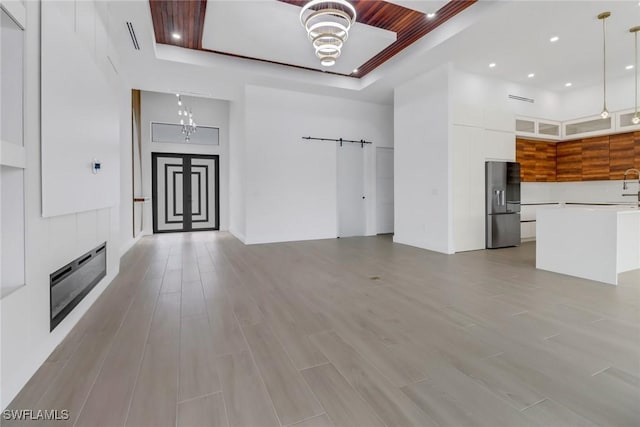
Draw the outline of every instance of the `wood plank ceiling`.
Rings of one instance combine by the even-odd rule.
[[[357,22],[395,32],[398,39],[357,68],[358,72],[348,76],[360,78],[366,75],[412,44],[478,1],[479,0],[451,0],[441,8],[433,19],[428,19],[424,13],[384,1],[370,0],[352,0],[351,2],[357,10]],[[327,71],[255,58],[249,58],[229,52],[212,51],[202,48],[202,38],[207,0],[149,0],[156,41],[161,44],[166,44],[232,56],[289,66],[321,72]],[[309,0],[277,0],[282,2],[302,7]],[[171,35],[175,28],[181,28],[182,38],[176,41]]]

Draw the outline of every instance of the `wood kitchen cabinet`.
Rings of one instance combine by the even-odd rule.
[[[516,159],[521,165],[521,180],[524,182],[552,182],[556,180],[556,143],[516,138]]]
[[[628,133],[594,137],[571,141],[564,141],[556,143],[518,138],[516,140],[516,159],[521,165],[521,181],[526,182],[560,182],[606,180],[621,180],[625,170],[632,168],[640,168],[640,131]]]
[[[634,133],[635,145],[635,167],[636,169],[640,169],[640,131]]]
[[[614,180],[619,180],[623,179],[624,171],[636,167],[637,162],[635,152],[638,151],[635,146],[636,146],[636,135],[640,136],[640,132],[615,135],[611,135],[609,138],[610,143],[609,158],[609,179]],[[639,148],[640,144],[637,144]]]
[[[571,141],[558,143],[556,147],[557,155],[557,161],[556,178],[558,182],[577,181],[582,181],[582,140],[578,140],[576,141]]]
[[[610,179],[610,136],[602,136],[600,137],[587,138],[582,140],[582,181],[606,180]]]

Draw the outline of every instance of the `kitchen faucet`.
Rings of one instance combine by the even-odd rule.
[[[622,196],[630,196],[634,197],[637,196],[638,200],[638,207],[640,210],[640,170],[634,168],[630,168],[632,169],[629,169],[624,172],[623,183],[623,190],[628,190],[627,175],[634,173],[638,176],[638,190],[637,195],[634,193],[630,193],[624,194],[623,192]]]

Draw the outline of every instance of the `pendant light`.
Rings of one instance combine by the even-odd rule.
[[[596,17],[600,20],[602,20],[603,26],[603,109],[600,116],[604,119],[610,118],[610,114],[607,109],[606,102],[606,20],[611,14],[609,11],[601,13]]]
[[[630,32],[634,33],[634,47],[635,63],[634,67],[635,73],[635,113],[632,119],[632,124],[636,125],[640,124],[640,117],[638,113],[638,31],[640,31],[640,26],[637,26],[630,29]]]
[[[602,113],[600,113],[600,117],[604,119],[609,119],[609,110],[607,110],[607,26],[606,22],[607,18],[611,16],[611,12],[603,12],[598,15],[598,19],[602,21],[602,80],[603,86]]]

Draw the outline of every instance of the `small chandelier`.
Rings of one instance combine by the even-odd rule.
[[[632,119],[632,124],[636,125],[640,124],[640,117],[638,114],[638,31],[640,31],[640,26],[636,26],[628,30],[632,33],[634,33],[634,37],[635,41],[634,43],[635,63],[634,67],[635,75],[635,113]]]
[[[316,56],[320,59],[321,65],[328,67],[335,65],[337,59],[340,55],[343,46],[348,37],[348,33],[351,27],[355,23],[356,17],[356,10],[350,3],[345,0],[312,0],[303,7],[300,13],[300,21],[307,32],[308,36],[311,41],[314,48]]]
[[[609,118],[610,114],[607,109],[606,102],[606,19],[612,14],[609,12],[603,12],[598,15],[597,18],[602,21],[603,25],[603,109],[600,115],[603,119]]]
[[[176,94],[178,105],[178,114],[180,117],[180,124],[182,127],[181,133],[185,135],[185,142],[189,142],[191,134],[195,133],[197,129],[197,126],[193,118],[192,110],[184,106],[180,95]]]

